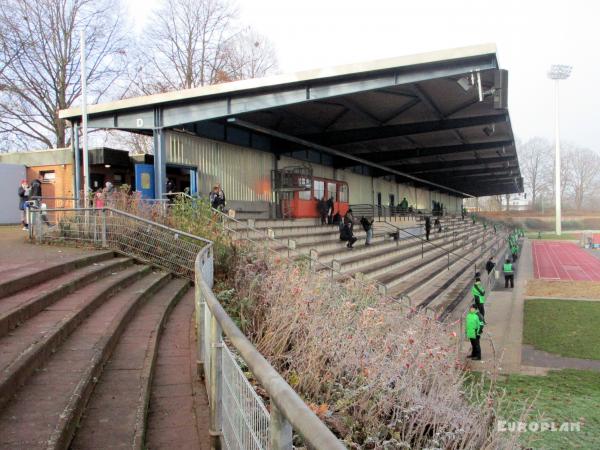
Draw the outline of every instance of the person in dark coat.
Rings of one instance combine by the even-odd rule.
[[[495,258],[491,257],[490,257],[486,264],[486,270],[488,274],[489,275],[496,265],[493,260]]]
[[[370,220],[364,216],[363,215],[360,221],[360,222],[362,226],[366,233],[366,240],[365,245],[367,246],[371,245],[371,241],[373,237],[373,231],[372,227],[374,220],[375,219],[370,219]]]
[[[21,222],[24,230],[28,229],[26,208],[27,210],[27,201],[29,200],[30,188],[27,182],[27,180],[23,179],[18,189],[19,209],[21,212]]]
[[[325,225],[327,223],[328,211],[327,200],[326,202],[325,198],[322,198],[317,201],[317,211],[321,220],[321,225]]]
[[[434,220],[434,225],[436,228],[438,233],[440,233],[442,232],[442,228],[440,220],[436,216],[435,222]]]
[[[328,221],[327,219],[328,224],[333,224],[334,208],[334,200],[332,195],[327,201],[328,217]]]
[[[426,240],[428,241],[430,240],[431,224],[431,220],[429,216],[426,216],[425,221],[425,226]]]
[[[30,199],[34,200],[37,207],[38,206],[39,206],[41,201],[42,193],[42,181],[43,177],[40,173],[32,182],[31,185],[30,196],[29,194]]]
[[[340,234],[340,239],[348,242],[347,247],[351,249],[356,241],[357,239],[353,234],[353,230],[354,218],[353,214],[352,209],[348,209],[348,210],[344,216],[343,221],[343,225],[342,230]]]

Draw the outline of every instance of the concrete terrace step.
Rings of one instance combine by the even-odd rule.
[[[443,257],[446,257],[448,250],[456,253],[465,245],[463,239],[457,243],[451,241],[436,247],[429,245],[425,245],[421,250],[420,245],[411,252],[406,255],[397,256],[391,261],[380,261],[366,267],[361,271],[369,278],[376,279],[389,287],[411,273],[400,269],[410,263],[412,271],[418,267],[419,271],[422,265],[419,260],[426,265]],[[468,242],[479,238],[480,234],[475,234],[470,237]]]
[[[79,325],[83,320],[95,310],[108,298],[136,281],[149,272],[150,268],[146,266],[133,266],[90,285],[84,287],[68,295],[46,308],[0,339],[0,347],[2,351],[0,355],[0,407],[8,401],[19,385],[26,381],[33,371],[41,366],[53,352]]]
[[[100,377],[103,365],[109,357],[123,330],[133,317],[140,303],[150,296],[168,281],[169,275],[165,273],[150,273],[146,271],[144,277],[121,291],[102,304],[90,317],[86,318],[54,352],[43,367],[29,378],[17,392],[14,398],[0,413],[0,448],[67,448],[77,428],[77,424],[96,381]]]
[[[194,292],[192,288],[176,305],[166,325],[160,341],[152,383],[146,428],[146,437],[145,448],[153,450],[190,449],[210,449],[208,440],[209,428],[208,408],[201,406],[208,404],[205,386],[196,376],[197,368],[195,348],[194,303]]]
[[[445,289],[452,285],[457,272],[461,274],[465,268],[473,267],[473,263],[481,261],[481,254],[478,249],[474,254],[471,246],[468,243],[457,252],[462,258],[456,255],[451,255],[449,267],[447,258],[441,258],[429,265],[427,269],[429,275],[425,280],[417,275],[417,271],[413,272],[413,276],[406,279],[402,282],[398,284],[389,291],[391,295],[398,295],[403,294],[410,295],[415,305],[428,298],[435,289],[433,287],[437,288],[444,285],[449,280]],[[497,241],[493,240],[494,241],[485,243],[485,252]],[[475,272],[470,272],[471,279]],[[432,298],[431,297],[427,303],[428,306]]]
[[[37,267],[33,265],[2,271],[1,275],[2,281],[0,284],[0,299],[22,290],[43,282],[49,279],[69,272],[75,269],[112,258],[115,254],[111,251],[102,252],[87,254],[70,258],[65,261],[43,268]],[[14,255],[16,259],[19,255]]]
[[[131,258],[121,257],[96,262],[78,269],[59,275],[44,282],[24,289],[9,297],[0,300],[0,337],[4,336],[10,330],[66,295],[93,282],[106,274],[117,272],[133,263]]]
[[[403,258],[392,264],[384,265],[371,270],[365,274],[367,278],[375,279],[388,287],[388,293],[398,293],[402,291],[394,288],[404,282],[412,276],[422,272],[431,268],[431,265],[439,261],[447,262],[447,250],[460,254],[465,244],[452,247],[452,244],[446,244],[441,248],[433,247],[425,253],[425,257],[422,259],[420,251],[414,252],[409,258]],[[472,242],[480,238],[481,234],[475,234],[468,242]]]
[[[396,241],[379,243],[375,245],[354,250],[341,254],[339,258],[333,258],[340,263],[343,272],[352,271],[362,271],[362,267],[371,267],[375,264],[378,266],[387,262],[393,262],[400,258],[405,262],[407,257],[421,256],[421,253],[426,254],[435,249],[436,247],[416,239],[407,240],[401,241]],[[441,237],[428,242],[451,249],[452,249],[452,242]],[[468,233],[461,233],[458,238],[466,237]]]
[[[109,449],[120,447],[142,448],[144,443],[145,421],[150,393],[152,375],[162,329],[172,309],[189,288],[189,281],[175,278],[163,287],[140,307],[134,317],[126,326],[111,356],[105,365],[100,378],[94,389],[78,427],[77,433],[70,446],[71,449],[86,449],[97,447]]]

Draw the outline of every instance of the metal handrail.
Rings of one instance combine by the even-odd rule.
[[[196,263],[196,301],[202,310],[205,304],[221,330],[212,330],[208,333],[203,331],[210,336],[219,335],[222,331],[245,362],[255,377],[267,392],[275,406],[272,410],[272,414],[281,415],[313,448],[323,450],[346,448],[305,403],[293,389],[260,353],[239,329],[220,304],[214,294],[200,274],[202,273],[202,255],[199,253]],[[291,435],[280,419],[271,422],[275,429],[271,429],[271,434],[277,433],[288,435],[279,441],[287,441],[285,447],[273,447],[277,448],[292,448]],[[213,363],[219,360],[213,355],[201,355],[200,364],[205,364],[207,356],[211,358],[210,369],[207,379],[215,378],[221,368]],[[217,336],[217,342],[213,342],[211,346],[211,352],[217,352],[222,342],[221,337]],[[197,315],[203,318],[203,310]],[[213,396],[213,404],[217,398]],[[204,348],[203,344],[198,348]]]
[[[475,263],[477,262],[472,260],[454,252],[446,249],[432,242],[425,239],[420,236],[407,231],[405,229],[401,229],[393,224],[388,222],[383,222],[386,226],[390,226],[397,230],[395,231],[405,233],[415,238],[420,240],[424,244],[426,243],[443,251],[447,253],[447,254],[451,254],[470,263]]]

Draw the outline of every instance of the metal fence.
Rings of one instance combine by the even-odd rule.
[[[197,255],[210,241],[124,212],[108,208],[100,209],[30,209],[31,218],[30,237],[39,242],[71,242],[84,243],[97,248],[108,248],[136,258],[192,280],[194,279],[194,264]]]

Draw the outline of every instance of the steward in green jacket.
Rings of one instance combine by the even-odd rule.
[[[509,282],[512,289],[514,286],[514,270],[513,263],[509,260],[511,259],[506,259],[504,265],[503,264],[503,269],[505,280],[505,288],[508,288]]]
[[[472,351],[469,357],[475,360],[481,360],[480,337],[482,325],[481,321],[477,312],[476,306],[472,305],[466,317],[465,322],[465,326],[466,336],[470,341],[472,347]]]
[[[486,298],[485,297],[485,289],[479,277],[476,277],[473,285],[471,291],[474,299],[474,303],[482,316],[485,316],[485,311],[484,306]]]

